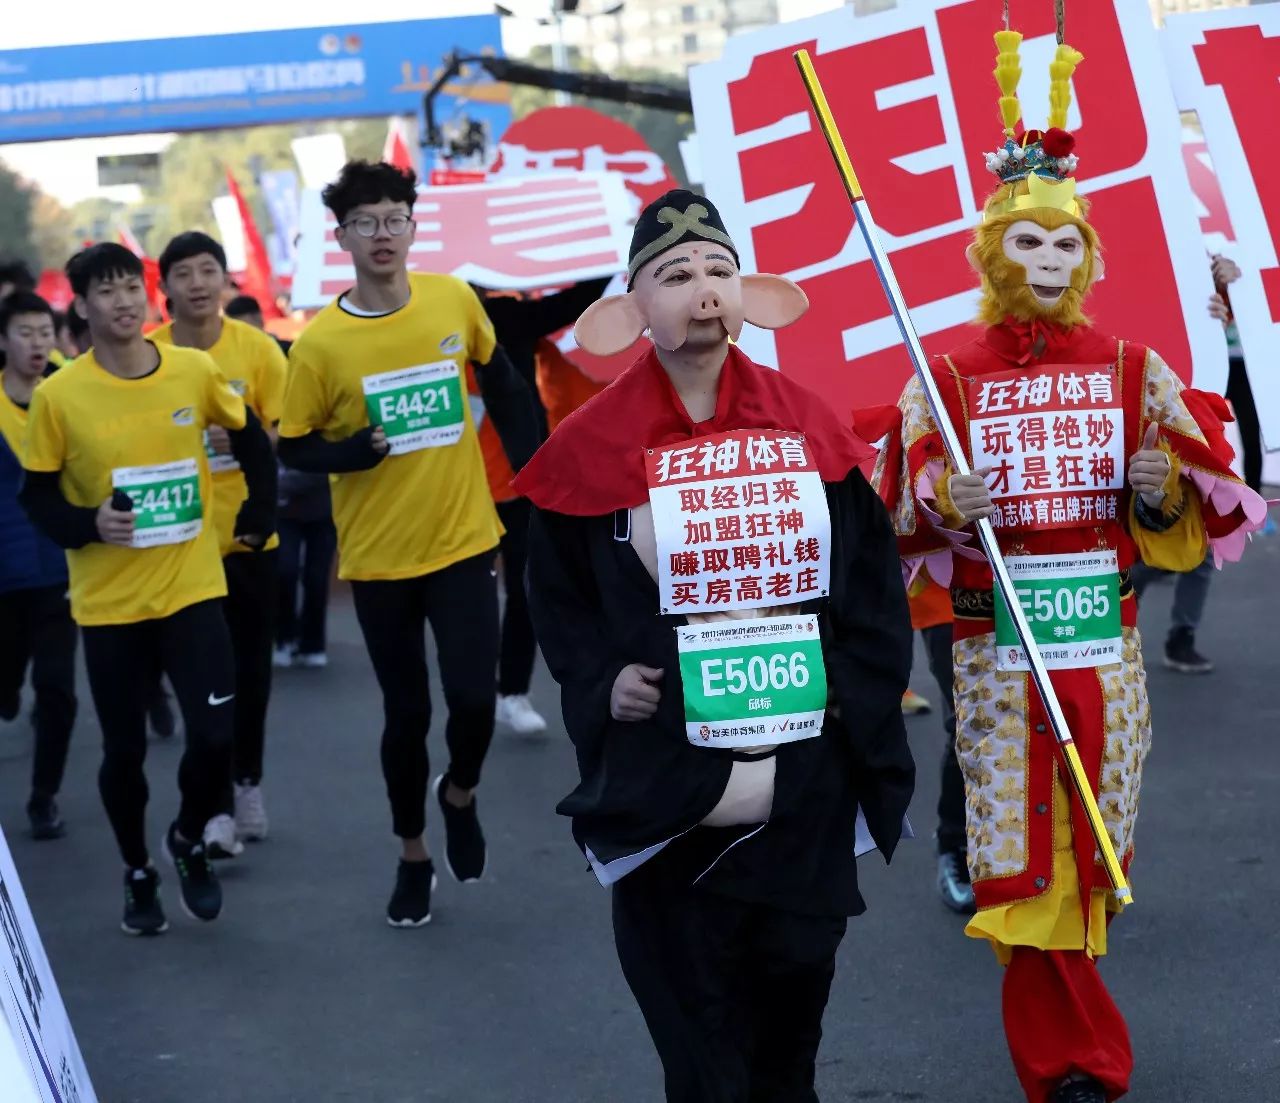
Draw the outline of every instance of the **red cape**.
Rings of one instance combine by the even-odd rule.
[[[603,391],[565,419],[513,481],[513,489],[542,509],[575,516],[598,516],[641,504],[649,499],[644,459],[647,448],[732,430],[765,429],[803,431],[824,482],[841,482],[856,465],[874,456],[874,450],[852,432],[818,396],[771,369],[756,364],[735,346],[730,347],[720,378],[716,409],[712,419],[696,424],[690,418],[652,347]]]

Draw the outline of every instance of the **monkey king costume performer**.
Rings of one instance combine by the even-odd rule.
[[[603,356],[623,350],[648,329],[655,344],[609,387],[565,419],[513,484],[533,502],[528,577],[530,609],[547,665],[561,686],[564,721],[576,750],[581,782],[559,805],[600,884],[611,887],[617,954],[664,1065],[667,1100],[679,1103],[814,1101],[815,1059],[837,951],[849,917],[863,912],[855,861],[856,844],[891,855],[901,835],[915,776],[899,703],[909,675],[911,636],[895,538],[885,508],[855,465],[874,454],[815,396],[732,346],[745,320],[773,329],[788,325],[808,308],[802,290],[776,275],[739,275],[737,251],[711,201],[677,189],[643,211],[630,246],[629,293],[594,303],[576,324],[579,345]]]
[[[1067,796],[1065,767],[1011,624],[968,523],[987,512],[1081,756],[1117,854],[1129,866],[1143,766],[1151,740],[1150,715],[1129,568],[1135,559],[1180,572],[1199,565],[1211,545],[1218,559],[1238,559],[1248,532],[1262,525],[1266,505],[1232,474],[1221,422],[1227,408],[1217,396],[1186,389],[1155,350],[1097,332],[1082,314],[1082,301],[1103,267],[1086,200],[1075,195],[1073,137],[1065,132],[1070,76],[1082,55],[1061,45],[1052,63],[1050,129],[1016,134],[1019,33],[1006,30],[996,35],[1005,143],[985,160],[1000,184],[988,200],[968,255],[982,278],[981,335],[930,364],[948,411],[976,475],[953,477],[919,380],[910,381],[899,401],[899,426],[878,460],[875,479],[893,515],[910,575],[924,572],[951,590],[955,615],[956,750],[965,778],[969,867],[978,908],[965,933],[990,942],[1005,968],[1003,998],[1005,1028],[1013,1063],[1028,1100],[1091,1103],[1116,1099],[1127,1092],[1133,1059],[1126,1025],[1103,984],[1095,960],[1107,951],[1107,914],[1118,909],[1078,800]]]

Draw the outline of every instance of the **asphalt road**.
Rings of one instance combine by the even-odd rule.
[[[613,955],[606,894],[589,876],[553,806],[575,778],[571,751],[560,729],[534,741],[499,734],[487,766],[480,806],[491,846],[490,876],[478,887],[441,880],[431,927],[392,931],[382,919],[397,859],[378,764],[379,699],[350,608],[339,594],[332,619],[331,667],[279,675],[271,712],[267,785],[272,837],[226,869],[224,918],[202,927],[179,913],[172,874],[164,886],[172,930],[157,940],[130,940],[119,933],[120,867],[96,793],[97,730],[86,696],[62,800],[71,831],[62,842],[37,844],[23,836],[30,735],[24,720],[0,728],[0,815],[99,1097],[105,1103],[419,1103],[638,1103],[661,1100],[659,1067]],[[1155,748],[1147,766],[1134,874],[1137,904],[1115,924],[1105,971],[1131,1026],[1137,1061],[1133,1103],[1207,1103],[1280,1100],[1280,855],[1280,660],[1280,539],[1254,543],[1243,562],[1217,577],[1199,642],[1219,668],[1209,677],[1176,676],[1158,665],[1172,586],[1153,588],[1143,615],[1155,716]],[[908,722],[921,773],[912,815],[920,840],[904,845],[891,870],[870,855],[860,870],[870,911],[849,926],[828,1014],[819,1080],[823,1101],[1015,1101],[1021,1098],[1002,1042],[998,966],[934,896],[931,842],[941,730],[937,713]],[[149,831],[156,839],[175,808],[177,745],[153,744],[148,764],[153,796]],[[558,715],[556,689],[540,670],[533,694],[545,713]],[[912,684],[937,701],[922,655]],[[438,722],[430,746],[444,751]]]

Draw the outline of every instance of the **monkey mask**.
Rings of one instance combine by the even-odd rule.
[[[986,168],[999,179],[999,186],[986,202],[983,219],[966,254],[983,281],[979,320],[994,325],[1009,317],[1025,322],[1041,320],[1065,326],[1087,323],[1081,304],[1093,283],[1103,275],[1104,267],[1097,234],[1087,220],[1088,201],[1076,195],[1074,137],[1065,129],[1071,97],[1070,79],[1083,55],[1060,43],[1050,66],[1050,120],[1046,131],[1029,130],[1017,135],[1015,127],[1023,112],[1017,93],[1021,72],[1018,52],[1022,37],[1017,31],[1004,30],[994,35],[998,52],[994,75],[1002,93],[999,104],[1006,131],[1003,146],[985,156]]]

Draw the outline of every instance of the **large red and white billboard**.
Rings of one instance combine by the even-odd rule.
[[[993,71],[1000,5],[993,0],[917,0],[894,10],[859,18],[844,10],[730,39],[722,59],[691,71],[691,84],[707,194],[719,205],[747,269],[788,275],[806,289],[812,308],[798,324],[773,334],[749,330],[743,348],[848,408],[895,401],[911,367],[792,60],[795,49],[809,48],[927,351],[940,352],[970,337],[978,283],[963,254],[993,181],[982,160],[1002,139]],[[1179,118],[1146,0],[1098,0],[1068,26],[1069,40],[1087,59],[1076,72],[1070,126],[1078,138],[1080,190],[1094,202],[1092,216],[1107,252],[1107,274],[1088,303],[1099,328],[1155,347],[1184,378],[1219,391],[1225,382],[1226,340],[1204,308],[1213,289],[1194,202],[1182,158]],[[1024,5],[1016,12],[1023,33],[1021,97],[1028,127],[1043,128],[1048,114],[1049,61],[1055,47],[1053,5]]]
[[[1280,152],[1275,139],[1276,120],[1280,113],[1280,7],[1265,6],[1170,17],[1161,35],[1179,109],[1198,115],[1234,233],[1233,257],[1244,271],[1241,280],[1229,289],[1265,442],[1271,449],[1280,448],[1280,374],[1276,369],[1276,351],[1280,346]]]
[[[409,269],[447,273],[486,287],[520,290],[536,289],[610,275],[625,269],[630,237],[631,199],[620,176],[612,173],[548,173],[539,175],[419,189],[414,211],[417,227],[408,262]],[[298,261],[292,293],[293,306],[300,308],[320,307],[354,284],[355,274],[349,258],[336,241],[337,222],[314,190],[302,193]]]

